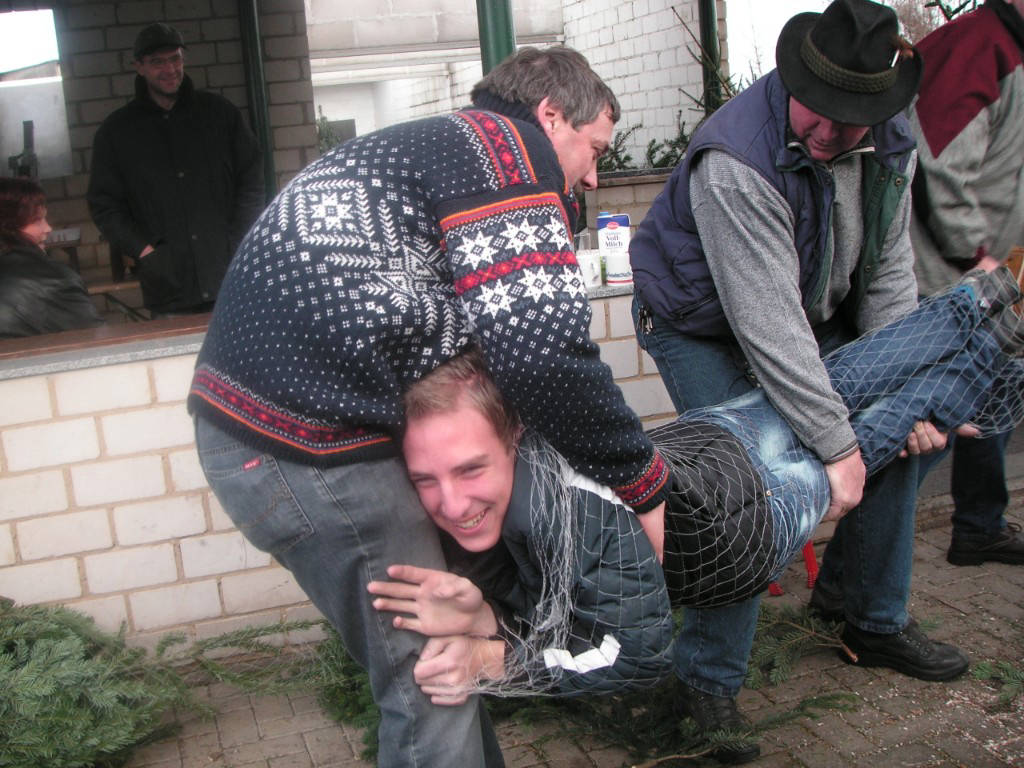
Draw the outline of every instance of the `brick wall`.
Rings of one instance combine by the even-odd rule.
[[[702,66],[689,52],[700,50],[681,23],[680,16],[698,40],[700,36],[697,1],[679,2],[672,0],[563,0],[565,43],[585,54],[598,74],[604,78],[620,101],[623,112],[618,128],[622,130],[641,124],[628,143],[628,150],[639,167],[643,161],[645,148],[650,140],[661,141],[676,137],[679,112],[690,134],[703,113],[695,110],[691,95],[700,96],[703,88]],[[725,53],[725,0],[717,0],[720,45]]]
[[[49,219],[54,228],[81,227],[82,243],[77,252],[86,279],[109,280],[109,248],[90,219],[85,199],[93,135],[104,117],[134,96],[131,46],[139,28],[158,19],[178,27],[186,43],[186,72],[199,88],[207,88],[225,96],[249,115],[236,0],[64,0],[52,2],[26,0],[0,0],[0,11],[53,7],[72,148],[73,175],[44,181],[49,205]],[[273,145],[271,150],[280,185],[317,156],[313,103],[303,0],[262,0],[259,4],[261,33]]]
[[[264,625],[317,615],[288,572],[253,547],[237,532],[206,485],[194,450],[192,424],[183,405],[194,364],[193,354],[141,362],[0,381],[0,538],[0,594],[22,603],[62,603],[94,617],[100,625],[114,631],[126,621],[130,643],[151,647],[167,632],[181,631],[198,640],[247,625]],[[594,300],[591,332],[632,407],[647,423],[656,423],[672,416],[672,406],[651,359],[636,346],[629,310],[630,296]]]

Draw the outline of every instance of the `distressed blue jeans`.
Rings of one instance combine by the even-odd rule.
[[[894,462],[916,420],[928,419],[946,431],[973,418],[980,409],[1002,410],[1011,403],[992,403],[1002,397],[1016,402],[1019,386],[994,387],[997,372],[1005,376],[1007,362],[992,334],[977,329],[987,321],[970,288],[961,288],[927,302],[900,321],[846,345],[841,331],[823,334],[821,345],[832,384],[847,405],[869,477],[861,505],[841,520],[823,558],[819,582],[825,591],[843,595],[847,621],[867,631],[893,633],[905,627],[912,557],[913,513],[920,466],[916,458]],[[716,420],[743,440],[770,487],[786,489],[772,500],[789,552],[794,556],[828,507],[828,480],[820,461],[801,444],[758,388],[736,343],[685,337],[655,318],[645,331],[634,302],[634,320],[640,345],[652,355],[678,412],[703,407],[700,417]],[[675,649],[676,674],[687,684],[714,695],[734,696],[742,685],[756,622],[759,596],[722,608],[688,610]],[[1014,383],[1021,379],[1021,361],[1009,363]]]
[[[890,464],[868,481],[861,505],[841,519],[825,552],[819,579],[824,587],[843,594],[847,620],[865,630],[883,633],[899,632],[909,621],[906,608],[910,587],[918,461],[914,458]],[[739,347],[734,343],[683,336],[655,316],[650,331],[641,327],[634,302],[634,316],[639,344],[652,356],[678,412],[720,404],[755,389],[755,382]],[[685,610],[681,632],[675,643],[675,674],[687,685],[717,696],[735,696],[745,679],[760,601],[760,596],[724,607]],[[839,334],[822,341],[823,350],[831,349],[850,339]]]
[[[986,318],[969,288],[927,301],[903,319],[831,352],[823,359],[835,389],[850,410],[850,417],[869,477],[896,459],[916,421],[927,419],[946,432],[976,416],[983,406],[1000,410],[1012,405],[1004,396],[1013,389],[994,386],[997,376],[1021,367],[1004,356],[991,332],[975,332]],[[710,421],[730,430],[744,445],[766,488],[773,489],[769,499],[775,522],[775,548],[781,570],[804,546],[829,505],[829,482],[822,463],[800,441],[760,388],[717,406],[687,412],[680,418]],[[966,444],[987,442],[963,439]]]
[[[296,579],[309,598],[339,632],[350,655],[368,671],[374,698],[381,711],[378,765],[386,767],[446,768],[450,766],[503,766],[500,748],[482,701],[476,696],[460,707],[435,706],[413,681],[413,670],[425,638],[415,633],[393,629],[390,616],[373,610],[366,587],[370,580],[387,580],[386,569],[391,564],[406,563],[428,568],[446,569],[436,530],[423,510],[400,460],[390,459],[329,468],[318,468],[279,459],[243,444],[201,416],[196,421],[196,442],[201,465],[210,485],[229,517],[254,546],[273,555]]]

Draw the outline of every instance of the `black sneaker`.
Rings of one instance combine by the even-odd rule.
[[[695,721],[702,736],[710,735],[724,730],[750,732],[752,726],[740,713],[737,708],[735,698],[712,695],[691,687],[677,680],[674,708],[675,713],[681,717],[690,717]],[[740,764],[752,761],[760,755],[760,747],[756,742],[738,741],[719,745],[709,752],[710,756],[721,763],[732,764]]]
[[[881,634],[864,631],[847,622],[842,635],[842,642],[858,657],[855,661],[842,649],[838,650],[840,657],[848,663],[868,667],[887,667],[914,678],[931,681],[947,681],[957,677],[968,669],[969,659],[956,646],[931,640],[918,627],[912,618],[910,622],[901,632],[893,634]]]
[[[821,620],[836,623],[845,622],[845,610],[842,595],[836,595],[820,586],[820,583],[816,583],[808,604],[808,612]]]
[[[988,540],[977,541],[954,537],[947,553],[947,561],[956,566],[979,565],[987,561],[1014,564],[1024,564],[1024,536],[1021,532],[1021,525],[1009,522],[1006,528]]]

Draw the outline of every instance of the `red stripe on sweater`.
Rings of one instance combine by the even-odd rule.
[[[468,122],[480,138],[492,160],[495,171],[499,178],[499,184],[501,187],[528,182],[534,183],[536,178],[520,135],[510,121],[488,112],[469,110],[457,114]],[[521,161],[525,167],[519,166]],[[523,176],[524,169],[527,177]]]
[[[568,217],[557,193],[550,192],[520,196],[452,214],[441,219],[440,226],[445,233],[455,227],[508,212],[531,208],[539,208],[545,206],[555,206],[561,215],[568,233],[569,228]]]
[[[496,280],[513,272],[539,266],[554,266],[573,265],[577,263],[573,251],[558,251],[554,252],[526,252],[504,261],[495,263],[471,273],[455,281],[455,293],[459,296],[490,281]]]
[[[190,392],[245,426],[249,429],[314,455],[329,455],[389,441],[390,437],[361,428],[336,428],[316,426],[301,422],[264,406],[249,396],[205,371],[197,371]]]

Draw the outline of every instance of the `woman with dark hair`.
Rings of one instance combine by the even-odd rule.
[[[38,184],[28,179],[1,177],[0,182],[0,338],[13,338],[89,327],[99,324],[101,320],[80,276],[69,267],[49,258],[42,247],[51,228],[46,218],[46,202],[44,192]]]

